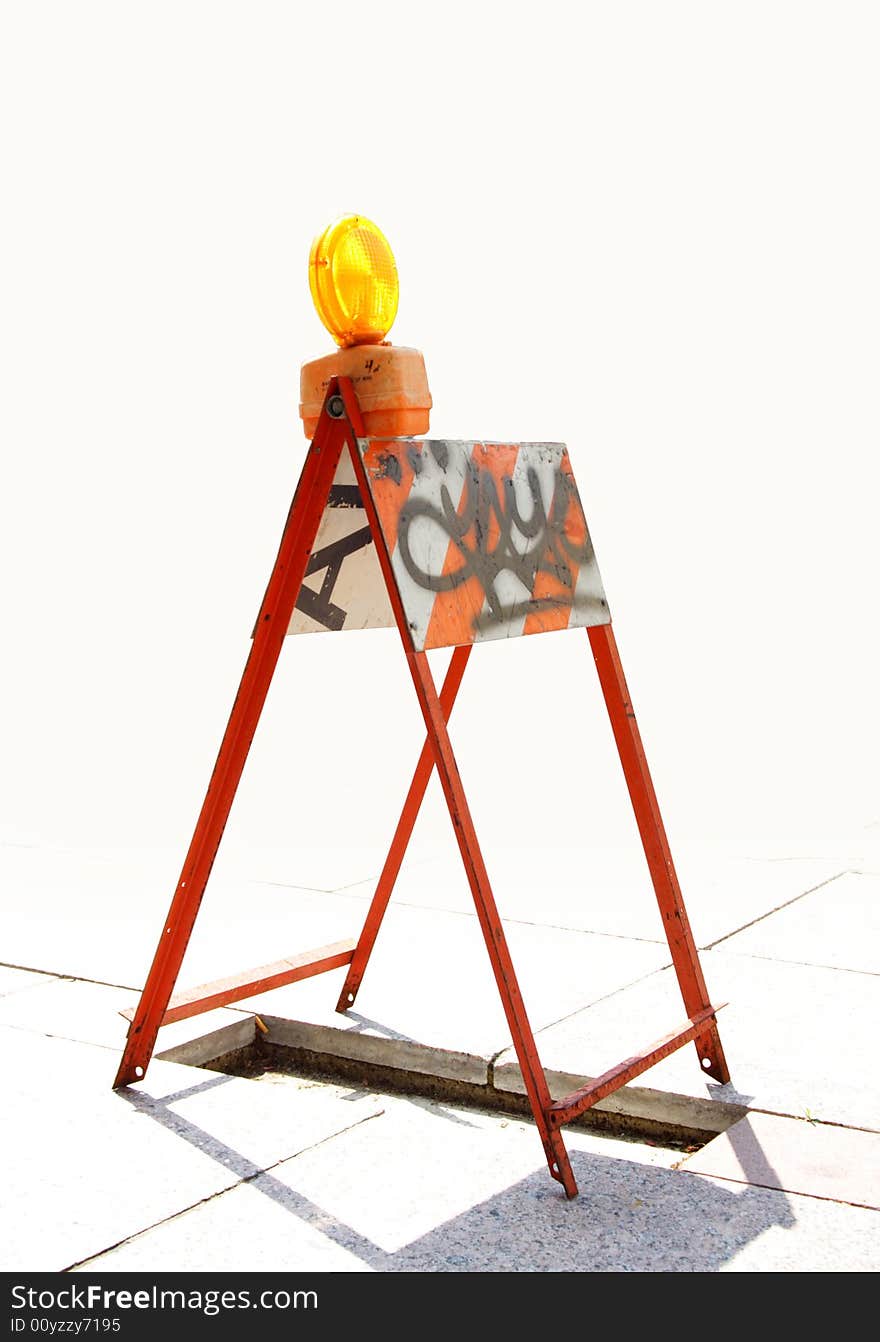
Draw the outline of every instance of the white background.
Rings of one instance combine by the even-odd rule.
[[[298,414],[300,364],[333,348],[310,303],[306,263],[312,236],[340,214],[359,211],[379,223],[397,255],[402,300],[391,340],[423,350],[433,396],[433,436],[566,442],[578,481],[669,838],[807,840],[860,831],[878,821],[878,468],[880,12],[874,3],[455,3],[95,3],[27,2],[0,6],[0,397],[2,597],[0,840],[17,844],[186,847],[222,736],[306,445]],[[419,712],[394,630],[287,640],[228,830],[244,846],[385,843],[421,739]],[[632,824],[585,636],[567,632],[476,649],[452,731],[478,830],[490,842],[602,841]],[[449,835],[436,795],[419,833]]]

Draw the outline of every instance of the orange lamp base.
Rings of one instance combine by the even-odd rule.
[[[307,439],[313,438],[330,381],[338,377],[350,378],[354,386],[367,435],[373,437],[407,437],[426,433],[429,426],[429,413],[432,406],[423,356],[415,349],[395,346],[387,343],[358,345],[338,349],[333,353],[302,365],[300,381],[300,413]]]

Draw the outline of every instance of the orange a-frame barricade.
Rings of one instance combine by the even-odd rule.
[[[713,1007],[710,1003],[612,630],[611,620],[567,452],[562,444],[489,444],[367,438],[353,383],[342,376],[331,380],[287,519],[233,708],[159,943],[129,1029],[114,1089],[144,1078],[161,1026],[334,968],[349,966],[336,1009],[343,1012],[354,1003],[432,772],[438,771],[531,1108],[550,1170],[571,1199],[578,1191],[560,1128],[680,1047],[694,1041],[702,1070],[721,1084],[730,1080]],[[579,626],[587,631],[684,1005],[684,1022],[581,1089],[555,1101],[551,1096],[523,1002],[446,726],[475,641]],[[360,936],[275,962],[221,981],[174,994],[178,975],[282,645],[288,633],[393,624],[397,625],[428,733]],[[334,602],[344,559],[360,554],[362,565],[356,591],[349,586],[348,609]],[[454,648],[439,695],[428,664],[427,649]],[[325,573],[317,589],[303,579]]]

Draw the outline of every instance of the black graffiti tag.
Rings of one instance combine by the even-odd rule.
[[[450,592],[475,577],[483,592],[488,609],[487,617],[475,621],[475,626],[506,621],[537,610],[573,605],[572,562],[580,566],[592,560],[593,552],[588,536],[581,545],[570,540],[565,531],[565,522],[572,500],[580,507],[572,477],[556,469],[549,517],[544,505],[537,471],[530,466],[526,473],[528,504],[521,510],[511,476],[501,476],[501,493],[494,477],[471,460],[468,464],[463,507],[457,512],[445,483],[440,490],[440,507],[428,500],[410,497],[399,517],[398,538],[399,553],[407,573],[418,586],[437,593]],[[410,532],[414,526],[434,525],[445,535],[444,557],[450,541],[456,548],[461,561],[447,574],[424,571],[414,557],[410,541]],[[501,572],[511,572],[531,595],[511,608],[503,606],[495,585]],[[537,577],[541,573],[553,575],[564,594],[537,598],[532,595]],[[490,525],[494,516],[498,531],[497,539],[489,546]]]
[[[305,577],[325,570],[325,577],[318,592],[302,584],[294,607],[329,630],[338,631],[344,627],[348,612],[331,601],[335,586],[345,559],[372,544],[373,540],[369,526],[365,526],[327,545],[312,554],[308,563]],[[359,486],[333,483],[328,496],[328,508],[363,509]]]

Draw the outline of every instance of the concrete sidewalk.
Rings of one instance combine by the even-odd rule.
[[[706,980],[733,1080],[723,1087],[703,1076],[693,1046],[686,1046],[595,1107],[595,1126],[563,1129],[580,1193],[572,1202],[549,1175],[534,1123],[521,1115],[522,1081],[457,852],[415,848],[407,860],[353,1010],[333,1011],[345,973],[341,969],[163,1029],[145,1081],[115,1093],[111,1087],[127,1024],[118,1013],[138,999],[176,883],[182,854],[67,852],[8,846],[0,848],[5,913],[0,975],[0,1039],[6,1084],[2,1138],[7,1157],[0,1265],[5,1271],[737,1271],[875,1271],[880,1265],[880,1082],[872,1065],[878,1016],[880,832],[871,829],[845,841],[790,845],[681,845],[674,856]],[[685,1015],[640,848],[598,852],[506,850],[489,868],[524,1001],[553,1096],[568,1093],[680,1024]],[[381,851],[224,853],[221,848],[177,986],[184,988],[359,933],[383,855]],[[236,1051],[270,1059],[263,1076],[216,1071],[211,1063]],[[337,1079],[321,1081],[278,1064],[306,1060]]]

